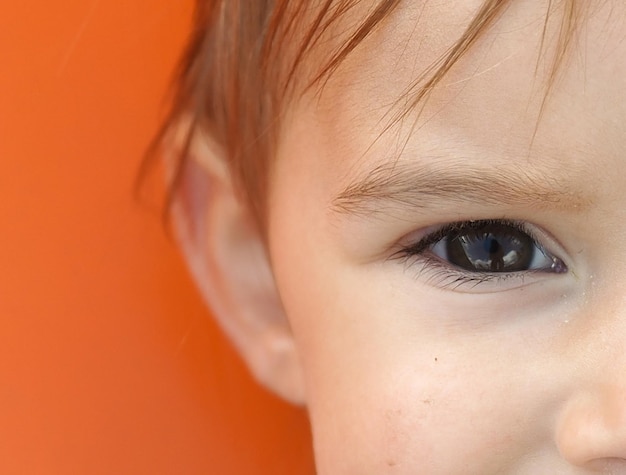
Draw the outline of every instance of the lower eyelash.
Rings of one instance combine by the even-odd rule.
[[[403,252],[406,250],[401,250],[396,253],[390,258],[399,260],[404,263],[406,270],[413,269],[419,265],[415,278],[420,279],[424,279],[427,284],[436,286],[441,288],[455,290],[466,286],[470,289],[486,283],[496,283],[516,279],[523,283],[526,275],[535,272],[531,270],[524,273],[488,273],[468,272],[461,269],[453,268],[436,258],[410,252]]]
[[[447,289],[456,290],[460,287],[469,286],[470,289],[488,281],[492,281],[491,276],[486,276],[474,277],[463,275],[458,275],[445,269],[440,269],[432,273],[432,274],[426,281],[426,283],[442,288]]]

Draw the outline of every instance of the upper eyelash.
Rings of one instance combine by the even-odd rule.
[[[423,253],[428,247],[444,238],[448,235],[460,229],[468,228],[468,226],[480,227],[495,224],[512,227],[529,235],[535,244],[542,247],[538,242],[538,240],[532,231],[522,222],[504,219],[485,219],[481,220],[472,220],[455,222],[447,224],[428,234],[415,243],[403,247],[390,257],[394,258],[409,257]]]

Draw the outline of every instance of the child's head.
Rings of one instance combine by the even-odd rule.
[[[184,69],[174,119],[184,154],[174,212],[184,250],[202,293],[259,381],[287,399],[307,405],[311,418],[319,474],[583,473],[587,470],[626,472],[626,320],[624,239],[626,232],[626,174],[621,172],[626,148],[626,7],[621,1],[527,0],[289,0],[259,1],[200,1],[195,38]]]

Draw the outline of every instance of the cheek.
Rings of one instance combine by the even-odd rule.
[[[437,310],[437,300],[428,293],[418,295],[398,291],[403,286],[391,278],[381,279],[380,269],[347,266],[331,252],[332,247],[313,226],[305,233],[298,232],[298,238],[283,233],[282,244],[273,254],[277,281],[297,343],[305,373],[308,408],[310,412],[319,474],[347,474],[420,473],[439,474],[500,473],[512,470],[525,456],[551,444],[551,428],[560,396],[559,381],[554,368],[542,362],[542,350],[533,355],[527,350],[532,339],[522,332],[505,327],[502,331],[456,330],[431,323]]]
[[[316,362],[307,368],[311,416],[320,474],[341,474],[424,473],[435,474],[504,473],[539,445],[544,445],[549,437],[548,422],[545,418],[545,400],[521,380],[499,373],[492,368],[479,369],[480,357],[464,365],[461,358],[434,352],[432,346],[421,340],[424,349],[405,354],[394,353],[393,348],[371,355],[372,345],[364,344],[362,351],[343,348],[349,352],[331,355],[327,348],[317,348],[321,351],[307,357]],[[433,354],[439,354],[438,361],[434,361]]]
[[[503,359],[502,351],[508,347],[489,338],[455,337],[416,323],[427,311],[428,301],[408,312],[405,297],[396,293],[393,285],[380,286],[381,280],[363,275],[364,269],[348,270],[327,252],[321,235],[316,239],[301,236],[296,247],[284,246],[275,255],[276,276],[303,362],[319,474],[448,473],[494,473],[527,450],[532,443],[526,416],[542,413],[535,407],[543,404],[540,387],[529,385],[522,362]],[[519,368],[514,374],[505,368]],[[303,249],[310,250],[304,259]]]

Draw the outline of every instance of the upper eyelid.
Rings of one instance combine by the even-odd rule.
[[[473,225],[477,227],[492,224],[499,224],[515,228],[529,235],[535,244],[540,244],[540,240],[526,222],[522,221],[505,219],[485,219],[458,221],[444,224],[423,235],[421,239],[418,240],[411,245],[407,245],[407,250],[412,250],[416,253],[422,252],[429,246],[439,241],[452,232],[469,227]]]

